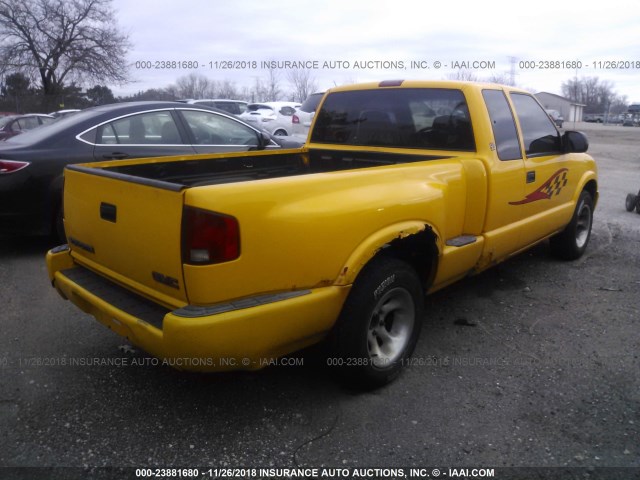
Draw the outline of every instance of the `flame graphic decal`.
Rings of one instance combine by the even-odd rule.
[[[555,195],[559,195],[561,191],[568,183],[567,175],[568,169],[566,168],[562,168],[555,173],[542,185],[536,190],[528,195],[523,199],[516,202],[509,202],[510,205],[520,205],[530,203],[541,200],[546,200],[550,199]]]

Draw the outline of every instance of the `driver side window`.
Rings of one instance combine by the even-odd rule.
[[[561,139],[558,131],[547,114],[534,98],[526,94],[512,93],[511,96],[522,131],[526,155],[530,157],[532,156],[555,155],[561,153]]]

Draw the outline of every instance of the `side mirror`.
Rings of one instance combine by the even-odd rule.
[[[266,132],[262,131],[258,133],[258,150],[264,150],[267,146],[271,145],[271,138]]]
[[[589,146],[588,140],[585,134],[581,132],[575,131],[566,131],[562,137],[562,141],[563,149],[564,153],[583,153],[587,151]]]

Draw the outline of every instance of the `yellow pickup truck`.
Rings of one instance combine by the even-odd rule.
[[[299,149],[140,159],[67,166],[65,171],[64,224],[68,243],[50,251],[46,257],[50,279],[61,295],[131,342],[178,368],[204,371],[261,368],[279,357],[324,340],[331,348],[329,364],[367,388],[383,385],[397,376],[416,345],[424,315],[424,296],[470,274],[477,273],[549,237],[552,252],[564,259],[576,259],[587,249],[598,192],[596,163],[586,152],[589,143],[581,132],[560,132],[534,97],[525,91],[497,85],[460,82],[388,81],[329,89],[320,104],[305,146]]]

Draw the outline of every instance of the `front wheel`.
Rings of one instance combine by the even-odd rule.
[[[589,191],[583,190],[580,195],[571,221],[564,230],[550,239],[550,245],[553,254],[559,258],[566,260],[574,260],[580,257],[586,250],[590,237],[593,220],[593,200]]]
[[[405,262],[392,258],[379,257],[371,261],[358,276],[346,301],[333,333],[334,337],[334,357],[329,359],[328,364],[337,366],[343,376],[351,385],[366,389],[377,388],[390,382],[397,377],[416,345],[424,316],[424,296],[421,283],[416,272]]]

